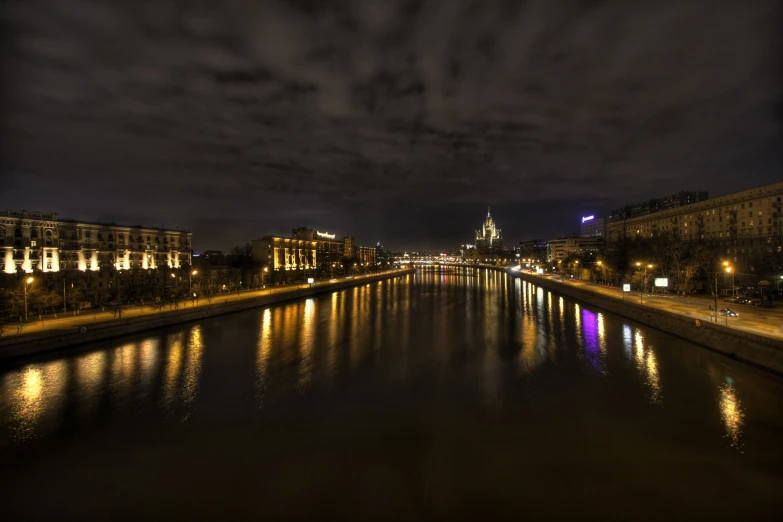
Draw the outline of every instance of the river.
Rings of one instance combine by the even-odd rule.
[[[446,268],[420,270],[413,274],[312,298],[97,343],[0,367],[0,487],[5,520],[175,520],[260,519],[453,520],[572,518],[613,520],[708,519],[768,520],[783,513],[783,379],[687,342],[494,271]]]

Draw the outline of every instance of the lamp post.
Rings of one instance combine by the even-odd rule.
[[[25,321],[29,320],[28,319],[28,302],[27,298],[28,286],[29,284],[33,283],[34,279],[33,277],[28,277],[25,282],[24,291],[24,301]]]
[[[262,288],[265,288],[265,283],[266,275],[268,272],[268,267],[264,267],[263,269],[262,276]]]
[[[734,272],[732,268],[734,268],[730,265],[729,261],[724,261],[724,265],[726,273],[731,275],[732,297],[736,297],[735,293]]]
[[[643,302],[643,290],[646,285],[647,273],[647,269],[653,267],[653,264],[648,264],[644,266],[642,282],[640,285],[640,304],[644,303]],[[636,266],[638,267],[642,267],[642,263],[637,261]]]
[[[192,276],[193,276],[197,275],[198,271],[196,270],[191,270],[193,271],[189,271],[189,294],[192,294]]]

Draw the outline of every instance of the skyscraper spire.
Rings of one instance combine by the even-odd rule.
[[[488,205],[488,212],[487,217],[491,217],[490,214],[490,208]]]

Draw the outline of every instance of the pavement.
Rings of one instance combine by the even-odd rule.
[[[171,311],[205,307],[213,304],[224,303],[257,298],[263,296],[288,292],[311,287],[311,284],[299,284],[276,286],[268,286],[264,289],[220,294],[212,298],[210,303],[204,298],[200,298],[198,302],[190,300],[180,301],[176,307],[172,304],[166,304],[161,308],[157,305],[122,305],[120,315],[113,306],[102,309],[92,309],[74,313],[69,311],[65,314],[49,315],[42,318],[31,318],[21,333],[17,335],[17,328],[13,323],[5,328],[2,339],[27,336],[44,332],[69,331],[82,326],[90,326],[100,322],[105,322],[134,317],[166,313]],[[352,279],[359,280],[381,274],[374,274],[358,275],[354,277],[329,279],[318,281],[315,285],[327,285],[333,282],[341,282]]]
[[[644,293],[641,297],[639,292],[624,292],[619,288],[575,279],[563,278],[562,283],[579,287],[581,289],[621,300],[633,301],[654,308],[665,310],[708,322],[717,320],[719,324],[756,334],[783,340],[783,308],[762,308],[747,304],[732,304],[724,302],[722,298],[718,298],[718,309],[728,308],[738,313],[738,317],[715,316],[715,311],[710,309],[714,304],[713,296],[680,296],[672,294],[657,295]],[[528,275],[560,281],[560,276],[541,276],[532,272],[524,271]]]

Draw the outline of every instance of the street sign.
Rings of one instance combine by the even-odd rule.
[[[631,285],[629,284],[623,284],[623,291],[626,292],[630,292],[631,290]]]
[[[761,280],[760,282],[759,280],[759,285],[761,285],[765,286],[770,285],[770,282],[766,280]]]
[[[310,284],[314,284],[315,281],[314,278],[307,278],[307,283]]]

